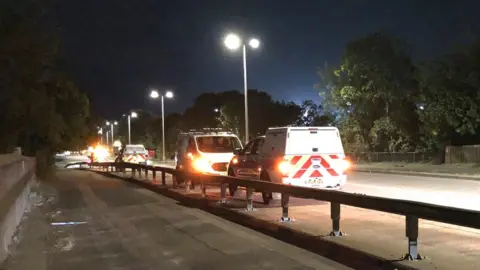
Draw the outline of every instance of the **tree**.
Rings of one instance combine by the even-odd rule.
[[[84,119],[88,118],[89,108],[88,99],[78,91],[60,68],[59,50],[60,46],[58,34],[50,17],[48,1],[38,0],[26,0],[18,1],[8,0],[0,2],[0,92],[0,112],[1,117],[0,144],[0,152],[10,152],[14,146],[21,146],[24,154],[37,156],[37,175],[42,179],[50,176],[54,152],[81,145],[81,139],[87,132]]]
[[[349,125],[359,132],[366,149],[386,150],[395,151],[411,147],[416,140],[419,119],[415,111],[415,103],[418,97],[418,86],[415,77],[416,70],[402,42],[394,38],[376,33],[351,42],[347,46],[340,67],[332,69],[328,67],[320,72],[321,76],[320,93],[323,99],[329,106],[339,110],[341,115],[348,118]]]
[[[431,149],[438,150],[442,153],[445,145],[451,143],[455,143],[456,138],[461,138],[469,134],[474,135],[479,133],[480,124],[480,43],[477,43],[463,51],[456,52],[424,66],[421,73],[421,91],[420,108],[419,113],[424,124],[424,131],[426,143]],[[464,143],[463,139],[458,142]],[[443,160],[444,156],[439,157]]]
[[[297,125],[302,126],[330,126],[334,124],[335,118],[332,113],[324,111],[323,106],[315,104],[312,100],[307,100],[302,103],[300,116],[297,122]]]

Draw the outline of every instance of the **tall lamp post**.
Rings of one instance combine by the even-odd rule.
[[[132,112],[128,114],[128,143],[131,144],[131,118],[135,118],[139,116],[138,115],[136,112]]]
[[[154,99],[161,98],[161,102],[162,120],[162,161],[165,161],[165,126],[164,107],[164,97],[167,98],[171,99],[174,96],[172,91],[165,91],[165,93],[161,95],[159,93],[157,90],[152,90],[150,94],[150,97]]]
[[[116,121],[112,122],[108,122],[107,120],[106,124],[107,126],[110,125],[111,129],[111,141],[113,147],[114,139],[114,125],[118,125],[118,122]],[[108,136],[107,138],[107,145],[108,143]]]
[[[243,53],[243,60],[244,82],[245,116],[245,142],[248,142],[249,138],[249,129],[248,106],[248,99],[247,94],[248,90],[247,83],[247,73],[246,50],[246,45],[237,34],[230,34],[225,37],[224,43],[227,48],[231,50],[237,50],[241,45]],[[260,46],[260,42],[258,39],[253,38],[248,41],[248,44],[251,48],[256,49]]]

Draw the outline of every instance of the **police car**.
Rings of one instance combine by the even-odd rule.
[[[346,158],[338,129],[334,127],[280,127],[278,128],[269,128],[265,136],[258,137],[249,142],[242,150],[236,151],[228,166],[228,175],[266,181],[283,184],[315,188],[338,188],[346,184],[347,178],[346,172],[350,166],[350,162]],[[272,198],[272,193],[262,193],[265,205],[269,203]],[[230,189],[231,196],[238,188],[231,184]]]

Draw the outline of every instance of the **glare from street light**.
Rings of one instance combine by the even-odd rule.
[[[260,43],[261,42],[257,39],[254,38],[250,40],[249,43],[250,46],[255,49],[259,47]]]
[[[165,93],[165,97],[168,98],[173,98],[174,95],[172,91],[168,91]]]
[[[216,108],[215,107],[214,112],[219,112],[219,110],[220,109]]]
[[[131,112],[131,117],[134,118],[138,117],[138,114],[135,112]]]
[[[155,99],[156,98],[160,97],[159,96],[159,95],[158,91],[154,90],[152,90],[150,94],[150,97]]]
[[[110,122],[108,121],[107,120],[106,125],[110,125]]]
[[[241,41],[240,39],[237,35],[233,34],[229,34],[225,39],[224,43],[227,48],[229,49],[234,50],[238,49],[241,45]]]
[[[112,124],[117,125],[118,125],[118,122],[116,121]]]

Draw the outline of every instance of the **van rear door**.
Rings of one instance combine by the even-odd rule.
[[[305,183],[313,186],[324,184],[324,178],[334,178],[343,176],[345,172],[344,155],[344,151],[339,132],[337,128],[333,128],[324,127],[320,128],[310,127],[289,128],[287,139],[286,158],[290,162],[293,167],[288,176],[293,179],[305,180]]]

